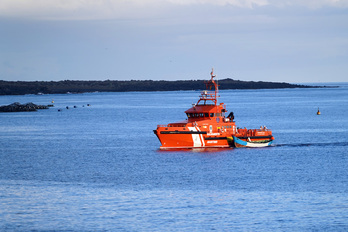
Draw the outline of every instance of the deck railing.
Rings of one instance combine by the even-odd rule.
[[[160,125],[157,125],[157,128],[162,127],[167,127],[167,125],[162,125],[164,124]]]
[[[201,92],[200,98],[204,100],[215,99],[215,91],[209,91],[205,90]]]
[[[160,127],[186,127],[186,124],[175,124],[173,125],[170,124],[166,125],[157,125],[158,129]]]

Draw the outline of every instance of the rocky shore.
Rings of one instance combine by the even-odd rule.
[[[42,105],[37,105],[33,103],[20,104],[19,102],[16,102],[9,105],[0,106],[0,112],[21,112],[32,111],[36,111],[39,109],[48,109],[49,107],[50,106]]]

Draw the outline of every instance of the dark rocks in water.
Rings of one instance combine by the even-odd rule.
[[[21,112],[32,111],[36,111],[39,109],[47,109],[50,107],[43,105],[37,105],[31,102],[30,103],[22,104],[18,103],[20,102],[16,102],[9,105],[1,106],[0,107],[0,112]]]

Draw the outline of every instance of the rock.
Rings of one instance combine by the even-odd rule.
[[[19,112],[32,111],[36,111],[39,109],[47,109],[50,107],[43,105],[37,105],[31,102],[30,103],[22,104],[18,103],[20,102],[16,102],[9,105],[1,106],[0,107],[0,112]]]

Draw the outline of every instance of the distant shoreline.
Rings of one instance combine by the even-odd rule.
[[[58,81],[0,81],[0,95],[14,95],[37,94],[59,94],[74,93],[97,92],[128,92],[137,91],[141,92],[150,91],[168,91],[191,90],[200,90],[205,89],[204,80],[188,80],[166,81],[162,80],[158,81],[148,80],[141,80],[119,81],[114,80],[96,81],[74,81],[70,80]],[[328,86],[316,86],[297,84],[293,84],[282,82],[244,81],[229,79],[222,79],[218,81],[221,90],[224,89],[271,89],[294,88],[322,88]]]

